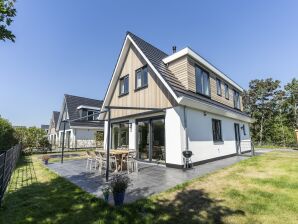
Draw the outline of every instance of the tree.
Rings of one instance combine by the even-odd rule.
[[[97,131],[95,135],[96,142],[96,146],[103,147],[104,137],[104,132],[100,131]]]
[[[0,150],[7,150],[9,149],[16,144],[17,144],[17,140],[15,136],[14,130],[12,126],[8,120],[1,118],[0,119]]]
[[[243,100],[244,104],[244,110],[247,112],[256,120],[252,127],[252,133],[255,141],[258,141],[261,146],[264,140],[264,134],[270,127],[270,122],[268,122],[274,115],[274,110],[272,109],[276,107],[276,102],[274,98],[279,90],[280,86],[280,80],[274,80],[271,78],[267,78],[269,79],[253,80],[249,83],[249,89],[244,94]]]
[[[47,137],[45,136],[44,136],[38,140],[38,144],[39,148],[44,149],[42,150],[46,151],[50,149],[50,144]]]
[[[7,39],[13,41],[11,42],[15,42],[15,35],[7,28],[10,26],[13,21],[13,17],[15,17],[16,13],[16,9],[14,8],[15,0],[0,0],[0,40],[6,41],[5,40]]]
[[[31,149],[34,148],[38,148],[40,147],[39,143],[41,140],[46,134],[45,130],[44,130],[40,128],[34,127],[30,127],[27,129],[26,136],[26,146]]]
[[[25,127],[17,127],[13,129],[15,130],[15,136],[18,141],[22,146],[22,147],[26,147],[26,136],[27,128]]]
[[[298,117],[297,113],[298,105],[298,80],[294,78],[294,79],[284,87],[285,91],[285,106],[287,109],[288,118],[289,122],[289,125],[296,129],[298,128]]]

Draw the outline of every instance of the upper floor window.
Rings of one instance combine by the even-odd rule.
[[[135,84],[135,88],[137,89],[142,88],[148,86],[148,71],[147,66],[145,66],[141,68],[137,70],[136,69],[136,74],[135,79],[136,77]]]
[[[222,95],[221,84],[221,80],[220,79],[216,79],[217,93],[217,95],[221,96]]]
[[[87,120],[89,121],[96,120],[94,119],[95,115],[94,117],[94,111],[87,111]]]
[[[240,96],[239,91],[238,93],[235,89],[234,92],[234,97],[233,98],[234,102],[234,106],[235,108],[240,109]]]
[[[222,134],[221,121],[216,119],[212,119],[212,127],[213,137],[213,141],[216,142],[222,141]]]
[[[119,94],[120,96],[123,95],[128,94],[129,90],[129,76],[127,75],[123,77],[120,80],[119,90]]]
[[[224,86],[225,92],[225,98],[228,99],[229,99],[229,87],[226,83]]]
[[[195,67],[196,81],[196,92],[199,93],[209,96],[210,96],[210,88],[209,73],[197,66]]]

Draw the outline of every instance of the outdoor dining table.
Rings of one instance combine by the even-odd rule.
[[[125,155],[129,154],[129,150],[127,149],[111,149],[110,152],[110,156],[115,156],[116,158],[117,163],[116,166],[115,172],[118,172],[120,168],[121,170],[121,165],[123,161],[123,156],[121,155]],[[107,152],[104,150],[97,150],[95,151],[102,152]]]
[[[116,164],[116,168],[115,171],[116,172],[120,171],[118,170],[121,169],[121,164],[123,164],[123,155],[127,155],[129,152],[129,150],[121,149],[111,149],[110,151],[110,155],[115,156],[118,164]]]

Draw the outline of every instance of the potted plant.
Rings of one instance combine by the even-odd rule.
[[[113,176],[112,180],[111,181],[111,189],[113,193],[114,203],[116,206],[121,205],[123,204],[124,200],[125,192],[127,188],[130,181],[128,177],[127,176],[116,174],[118,175]]]
[[[102,189],[102,190],[104,198],[104,199],[107,203],[109,200],[110,187],[108,186],[107,186]]]
[[[42,161],[43,160],[45,165],[47,165],[50,158],[51,157],[47,155],[43,155],[42,157]]]

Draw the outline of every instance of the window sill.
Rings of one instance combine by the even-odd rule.
[[[221,97],[223,95],[218,93],[216,94]]]
[[[136,92],[140,90],[144,89],[148,87],[148,85],[144,85],[146,86],[139,87],[134,90]]]
[[[223,145],[224,143],[224,141],[222,140],[218,140],[220,141],[213,141],[213,144],[216,145]]]
[[[204,97],[211,99],[211,96],[210,95],[206,95],[202,93],[198,92],[195,93],[197,94]]]
[[[128,92],[126,93],[121,94],[117,97],[122,97],[128,95],[130,93]]]

